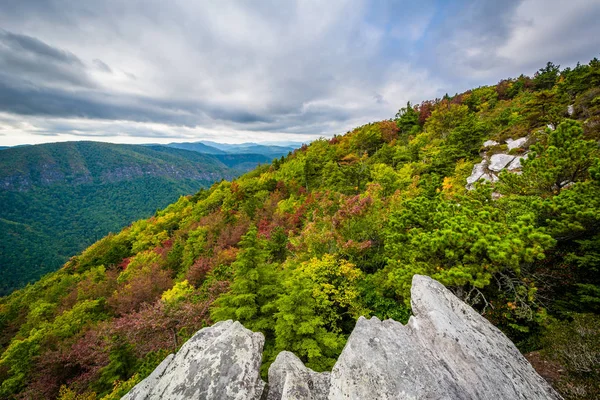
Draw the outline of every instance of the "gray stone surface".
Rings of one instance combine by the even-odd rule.
[[[509,164],[506,168],[508,171],[512,171],[519,170],[522,168],[521,161],[526,157],[522,156],[516,156]]]
[[[406,326],[392,320],[360,318],[331,373],[317,373],[309,369],[292,353],[282,351],[269,369],[269,390],[263,394],[264,385],[259,376],[263,336],[245,329],[239,322],[226,321],[201,330],[182,346],[178,354],[170,356],[150,375],[123,398],[128,400],[157,399],[339,400],[441,399],[454,400],[479,399],[494,400],[509,399],[536,400],[561,398],[536,372],[505,335],[439,283],[428,277],[415,275],[412,282],[411,297],[413,315]]]
[[[467,182],[468,186],[471,185],[477,181],[482,178],[482,176],[486,173],[487,163],[485,160],[481,162],[474,165],[472,171],[471,175],[467,178]]]
[[[144,399],[148,398],[149,393],[156,385],[160,379],[164,372],[171,362],[174,357],[174,354],[170,354],[163,360],[149,376],[139,383],[122,398],[122,400]]]
[[[483,143],[483,147],[486,147],[484,148],[495,146],[499,144],[499,143],[493,140],[488,140]]]
[[[257,400],[261,398],[265,383],[259,378],[264,338],[262,334],[253,332],[243,327],[239,322],[224,321],[199,331],[183,345],[166,366],[161,365],[164,371],[156,371],[133,389],[123,399],[131,400],[154,399],[172,400],[195,399],[215,399]]]
[[[326,400],[329,392],[330,374],[329,372],[318,373],[304,366],[301,360],[292,353],[285,351],[279,353],[274,363],[270,366],[268,374],[269,386],[267,400]]]
[[[360,319],[332,372],[329,400],[354,399],[370,400],[385,399],[560,399],[559,395],[540,377],[507,337],[471,308],[461,301],[442,285],[428,277],[415,275],[411,291],[413,315],[406,326],[391,320],[381,321],[376,318]]]
[[[525,137],[514,140],[512,139],[507,139],[506,141],[508,149],[510,150],[522,147],[527,141],[528,139],[528,137]]]
[[[493,154],[490,158],[488,169],[495,172],[499,172],[507,166],[515,157],[511,155],[505,154]]]
[[[521,162],[527,154],[527,151],[523,155],[516,156],[504,153],[498,153],[490,156],[485,150],[481,154],[483,161],[474,165],[470,176],[466,180],[465,188],[470,190],[474,189],[474,183],[478,181],[485,180],[492,182],[498,181],[499,172],[505,170],[519,174],[522,167]],[[530,136],[528,136],[517,139],[507,139],[506,143],[509,150],[526,147]],[[483,146],[487,148],[499,144],[491,139],[483,143]]]

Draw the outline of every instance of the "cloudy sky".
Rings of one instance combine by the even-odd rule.
[[[600,56],[600,0],[482,0],[478,1],[310,0],[169,0],[0,0],[0,145],[77,140],[96,140],[131,143],[212,140],[224,142],[264,141],[305,141],[346,131],[365,122],[389,118],[408,101],[419,102],[524,73],[532,74],[550,60],[564,67]]]

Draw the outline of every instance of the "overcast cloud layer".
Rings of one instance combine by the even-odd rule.
[[[550,60],[565,67],[600,56],[600,1],[593,0],[415,1],[372,0],[222,1],[175,0],[0,0],[0,145],[88,139],[130,143],[211,140],[226,142],[261,141],[305,141],[346,131],[365,122],[389,118],[408,101],[419,102],[524,73],[531,74]]]

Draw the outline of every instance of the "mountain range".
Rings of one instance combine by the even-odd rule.
[[[176,200],[178,196],[193,193],[222,179],[229,179],[290,152],[293,148],[253,144],[233,145],[212,144],[225,148],[223,150],[200,143],[174,143],[167,145],[128,145],[93,142],[66,142],[60,143],[6,147],[0,153],[0,255],[0,295],[5,294],[56,269],[69,258],[109,232],[113,232],[140,218],[147,217],[157,210]]]
[[[397,335],[426,348],[444,350],[450,361],[437,364],[453,387],[459,377],[476,396],[485,397],[479,389],[501,381],[524,381],[512,364],[531,371],[520,351],[566,400],[600,398],[600,61],[596,59],[571,69],[549,63],[530,77],[523,75],[460,93],[401,107],[395,117],[362,125],[343,135],[322,138],[233,179],[224,179],[184,197],[100,239],[72,257],[58,270],[0,300],[0,399],[118,399],[149,375],[171,353],[182,359],[199,340],[189,340],[199,329],[224,321],[216,327],[242,326],[264,338],[264,348],[251,367],[266,379],[280,352],[292,352],[305,367],[337,381],[336,362],[350,353],[361,367],[373,361],[386,342],[396,350],[381,359],[398,378],[409,360],[426,360],[407,347],[398,346]],[[97,153],[110,147],[78,143],[65,152],[44,146],[36,158],[20,155],[1,169],[6,192],[18,199],[5,226],[51,227],[72,209],[53,209],[47,204],[70,204],[60,185],[67,181],[76,190],[96,181],[100,187],[76,209],[94,210],[99,222],[117,201],[113,198],[134,184],[125,178],[162,179],[155,185],[126,191],[137,200],[119,203],[138,211],[175,176],[213,179],[232,171],[211,155],[166,147],[126,148],[144,167],[131,166],[115,147],[101,157]],[[488,332],[500,337],[501,330],[517,347],[505,347],[518,364],[499,363],[480,377],[490,384],[473,384],[452,366],[473,365],[473,357],[484,357],[477,348],[497,350]],[[248,360],[250,346],[243,345],[239,353],[205,330],[207,365],[221,352]],[[358,352],[353,344],[353,330],[362,316],[382,325],[394,335],[369,334]],[[435,296],[423,296],[410,285],[419,274],[440,282],[430,287]],[[471,324],[483,317],[496,327],[467,331],[447,317],[450,313]],[[438,295],[451,303],[441,313]],[[185,167],[168,164],[176,154]],[[425,342],[411,331],[429,332]],[[158,371],[145,382],[157,382],[162,374]],[[39,194],[39,200],[17,196],[29,193]],[[73,214],[67,220],[78,223],[84,216]],[[173,392],[181,396],[186,389],[179,385]],[[25,224],[17,219],[35,212]],[[378,385],[376,374],[365,386]],[[471,307],[458,306],[452,295]],[[385,393],[400,394],[396,385]],[[102,185],[121,185],[108,191]],[[444,358],[432,353],[435,363]],[[190,374],[199,372],[193,363]],[[29,231],[24,227],[13,236]]]

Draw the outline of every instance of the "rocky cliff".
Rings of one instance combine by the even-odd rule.
[[[559,395],[540,377],[506,336],[440,284],[429,277],[414,275],[411,292],[413,315],[406,326],[392,320],[381,321],[374,317],[370,319],[360,318],[332,372],[317,373],[309,369],[292,353],[282,351],[269,369],[267,386],[261,380],[259,374],[264,338],[260,333],[253,333],[237,322],[225,321],[199,331],[174,355],[167,357],[151,375],[131,390],[124,398],[130,400],[155,399],[243,399],[253,400],[388,399],[560,399]]]

